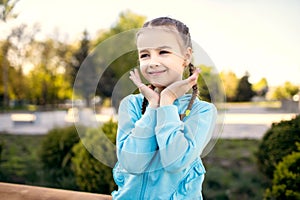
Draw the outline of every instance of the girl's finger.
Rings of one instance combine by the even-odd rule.
[[[138,69],[134,69],[134,72],[137,78],[137,79],[141,81],[140,75],[139,74]]]
[[[196,68],[196,70],[194,72],[188,79],[192,82],[198,79],[199,73],[200,73],[200,69],[198,68]]]

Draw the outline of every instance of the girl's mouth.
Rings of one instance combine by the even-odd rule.
[[[165,70],[161,70],[159,71],[152,71],[148,72],[148,74],[153,75],[159,75],[167,71]]]

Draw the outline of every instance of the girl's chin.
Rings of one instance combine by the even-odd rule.
[[[159,88],[165,88],[166,86],[162,84],[156,83],[151,83],[154,87]]]

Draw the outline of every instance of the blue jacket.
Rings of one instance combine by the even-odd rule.
[[[205,170],[200,157],[201,152],[209,141],[212,135],[217,115],[216,107],[213,104],[196,99],[191,110],[190,114],[181,121],[178,114],[184,113],[191,98],[191,94],[187,94],[175,100],[174,105],[165,106],[154,109],[154,108],[147,107],[146,111],[142,116],[141,111],[143,96],[140,94],[126,96],[121,102],[118,114],[119,117],[117,139],[117,153],[118,161],[113,170],[114,179],[118,187],[117,191],[112,192],[113,199],[130,200],[149,200],[153,199],[157,200],[182,199],[202,199],[202,183],[204,179]]]

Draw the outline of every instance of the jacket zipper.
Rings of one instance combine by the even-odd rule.
[[[142,180],[142,184],[140,196],[140,200],[143,200],[144,198],[146,188],[148,180],[148,172],[145,172],[143,175]]]

